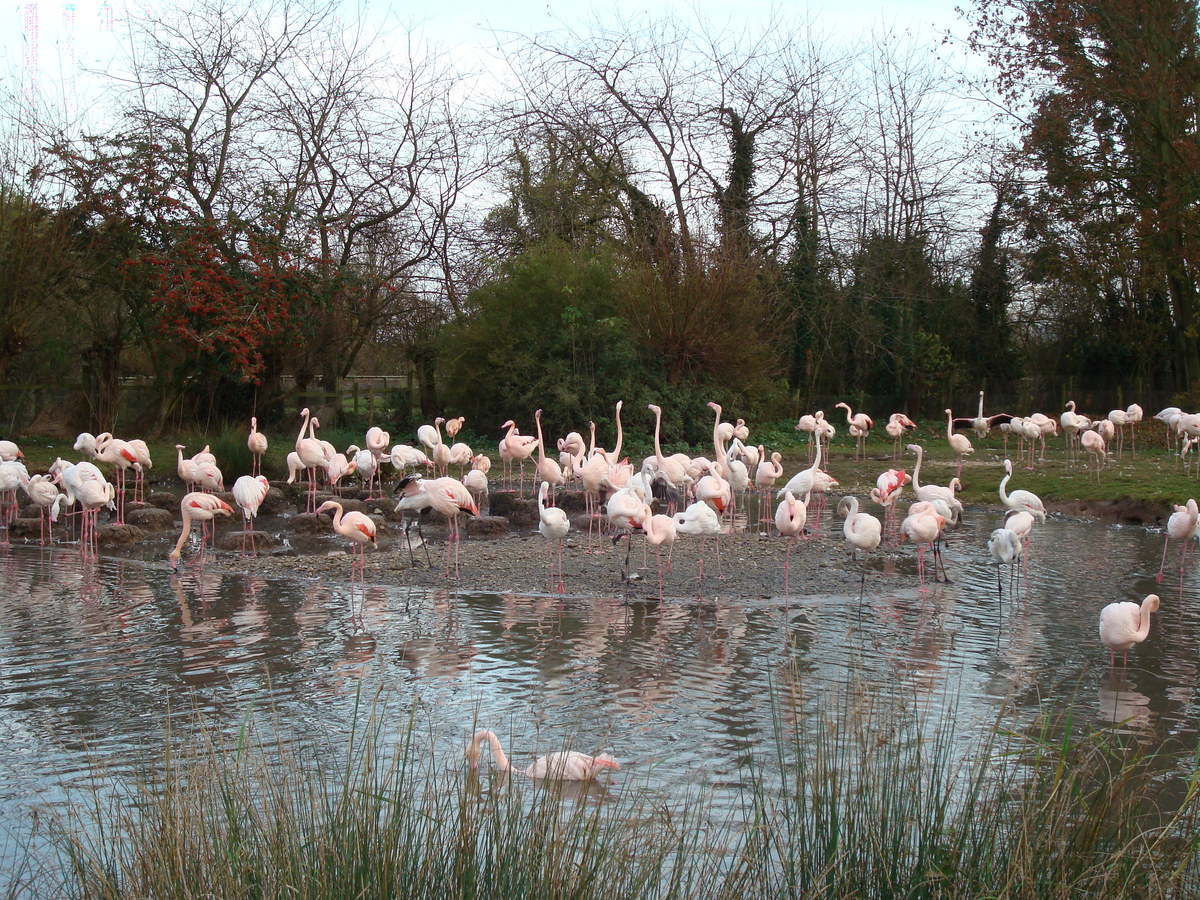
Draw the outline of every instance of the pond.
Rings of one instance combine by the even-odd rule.
[[[503,594],[366,584],[364,596],[352,598],[349,582],[200,571],[172,575],[162,557],[81,559],[74,547],[11,546],[0,551],[0,822],[11,835],[26,832],[32,811],[57,804],[95,778],[131,782],[160,763],[166,745],[204,727],[235,734],[249,718],[263,719],[284,743],[343,745],[364,699],[399,732],[414,723],[446,767],[461,766],[463,747],[476,726],[494,729],[521,767],[537,755],[568,745],[591,753],[608,748],[622,763],[614,784],[633,781],[669,796],[707,790],[716,809],[736,807],[752,762],[770,772],[777,692],[794,693],[806,714],[851,683],[873,703],[926,710],[933,728],[951,715],[964,742],[1009,713],[1025,720],[1075,704],[1098,725],[1117,723],[1136,740],[1178,751],[1160,779],[1165,798],[1181,789],[1196,742],[1196,687],[1200,677],[1200,606],[1194,577],[1179,578],[1174,543],[1162,586],[1154,584],[1164,537],[1157,531],[1054,518],[1037,528],[1022,596],[1013,604],[1006,575],[1002,607],[986,539],[1001,520],[997,509],[971,509],[945,549],[950,582],[917,589],[911,546],[876,555],[881,579],[854,593],[784,598],[666,601]],[[1131,651],[1128,669],[1111,669],[1097,634],[1098,611],[1112,600],[1138,600],[1151,591],[1163,595],[1148,641]]]

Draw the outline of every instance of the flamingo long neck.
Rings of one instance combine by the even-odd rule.
[[[296,448],[299,452],[300,445],[305,438],[309,428],[310,416],[309,408],[304,408],[301,413],[302,423],[296,441]]]
[[[819,433],[815,432],[817,436],[816,448],[814,460],[810,467],[809,471],[815,474],[820,468],[822,457],[822,441],[819,436]]]
[[[1011,506],[1008,495],[1006,491],[1006,486],[1012,475],[1011,469],[1006,469],[1006,474],[1002,479],[999,486],[999,495],[1003,503],[1007,506]]]
[[[480,745],[483,740],[487,740],[497,767],[503,771],[511,771],[512,767],[497,736],[491,730],[484,730],[476,734],[473,739],[472,752],[472,758],[474,762],[478,760]]]
[[[541,409],[535,415],[535,424],[538,442],[538,454],[539,468],[545,461],[543,433],[541,423]]]
[[[178,540],[173,550],[170,555],[170,559],[175,562],[179,560],[184,545],[189,537],[192,524],[192,515],[190,510],[185,506],[182,511],[183,527]]]
[[[846,413],[846,417],[848,425],[852,425],[853,423],[852,411],[849,404],[844,404],[843,407]]]
[[[1150,629],[1150,619],[1152,607],[1152,601],[1148,597],[1141,602],[1139,613],[1139,623],[1134,636],[1139,643],[1143,641],[1148,637]]]
[[[661,418],[661,408],[655,408],[656,422],[654,436],[654,444],[656,457],[661,472],[665,459],[661,450],[660,438]]]
[[[984,393],[982,390],[979,395],[979,402],[978,409],[977,418],[983,419],[984,400]]]
[[[914,492],[920,491],[919,474],[923,458],[923,449],[920,445],[916,445],[916,449],[917,463],[913,470],[912,481]]]
[[[953,437],[953,421],[952,412],[949,410],[947,410],[947,433],[948,439]]]
[[[623,401],[618,401],[616,405],[616,410],[615,414],[617,430],[617,438],[613,453],[613,458],[619,460],[623,442],[623,431],[621,419],[621,412]]]

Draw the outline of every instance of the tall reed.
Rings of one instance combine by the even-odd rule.
[[[1169,807],[1154,801],[1162,761],[1126,744],[1119,731],[1091,731],[1071,717],[1020,728],[995,726],[976,736],[956,733],[953,708],[937,715],[874,705],[868,692],[851,686],[811,708],[800,696],[775,697],[776,727],[769,758],[758,758],[741,811],[718,813],[700,787],[670,800],[629,769],[609,791],[467,773],[460,757],[438,759],[420,740],[413,721],[397,735],[370,716],[337,759],[260,740],[250,725],[232,741],[211,733],[168,754],[161,771],[127,795],[94,796],[66,811],[57,829],[58,866],[44,872],[37,892],[44,896],[194,898],[655,898],[1158,898],[1196,896],[1197,782],[1192,778]]]

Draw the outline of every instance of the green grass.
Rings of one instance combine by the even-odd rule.
[[[1079,461],[1067,463],[1063,437],[1052,437],[1047,444],[1046,459],[1030,471],[1017,461],[1009,488],[1033,490],[1046,501],[1135,501],[1170,510],[1170,505],[1200,494],[1200,478],[1188,476],[1177,456],[1166,451],[1164,426],[1153,420],[1144,420],[1138,427],[1138,451],[1112,457],[1098,479],[1089,471],[1085,453]],[[866,498],[879,473],[892,466],[911,472],[916,458],[901,446],[901,458],[893,461],[893,441],[878,427],[867,444],[867,460],[855,460],[852,444],[840,428],[826,467],[839,481],[838,492]],[[189,454],[210,443],[229,484],[250,469],[250,455],[245,443],[248,428],[237,427],[218,432],[183,436],[180,440],[151,442],[151,453],[155,463],[150,480],[177,487],[175,442],[184,443]],[[967,457],[962,478],[964,502],[998,504],[998,483],[1003,476],[1004,442],[997,432],[983,442],[970,434],[976,452]],[[954,459],[946,443],[944,422],[925,422],[902,443],[920,443],[925,449],[922,482],[946,484],[955,473]],[[806,439],[788,423],[768,423],[750,437],[756,445],[767,435],[776,440],[765,444],[767,452],[777,448],[784,454],[785,478],[808,466]],[[44,471],[56,457],[77,459],[70,443],[26,437],[21,442],[30,471]],[[286,454],[294,448],[294,434],[271,434],[264,472],[273,480],[286,478]],[[641,434],[631,428],[626,435],[626,454],[635,464],[654,452],[649,433]],[[362,433],[322,428],[319,435],[343,450],[352,443],[363,444]],[[495,442],[489,438],[475,444],[475,450],[496,457]],[[663,451],[684,450],[711,456],[714,448],[673,446]],[[1015,460],[1016,443],[1008,442]],[[403,438],[393,435],[393,443]]]
[[[1070,717],[1021,729],[989,728],[965,742],[955,731],[952,708],[933,721],[919,707],[880,709],[852,684],[813,710],[801,698],[775,697],[776,733],[765,749],[783,780],[753,771],[741,811],[716,817],[702,788],[664,798],[627,765],[618,785],[599,797],[488,773],[477,777],[465,770],[457,753],[443,759],[416,743],[411,722],[388,726],[371,720],[334,762],[258,740],[248,725],[232,744],[206,735],[168,753],[162,770],[122,796],[98,790],[80,798],[54,821],[54,855],[21,868],[28,875],[12,896],[114,898],[346,898],[738,898],[1169,898],[1195,896],[1200,881],[1196,868],[1197,785],[1194,775],[1170,809],[1154,803],[1156,778],[1164,763],[1115,730],[1091,731]],[[1164,761],[1194,772],[1193,759]]]

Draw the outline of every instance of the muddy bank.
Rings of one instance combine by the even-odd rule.
[[[441,516],[425,514],[418,530],[412,526],[410,552],[401,515],[394,512],[392,498],[341,497],[343,506],[370,514],[378,526],[378,549],[366,549],[366,582],[526,593],[554,592],[548,573],[548,543],[536,530],[538,520],[535,500],[494,493],[480,518],[463,518],[465,538],[459,546],[459,579],[445,578],[447,530]],[[240,515],[218,525],[217,551],[205,553],[204,566],[212,570],[349,580],[349,542],[333,532],[329,517],[304,513],[306,496],[292,486],[272,489],[255,529],[258,557],[243,557]],[[714,540],[680,536],[668,564],[663,552],[664,597],[709,597],[771,598],[784,596],[787,540],[751,529],[720,538],[720,564]],[[658,597],[657,556],[640,535],[614,543],[609,535],[589,540],[581,492],[561,493],[560,503],[572,517],[572,531],[563,548],[563,590],[571,595]],[[816,530],[806,539],[792,543],[786,589],[791,596],[857,594],[864,570],[868,586],[898,571],[915,573],[914,549],[907,542],[894,549],[881,548],[863,562],[853,559],[842,537],[841,520],[832,514],[837,498],[831,497]],[[179,532],[178,496],[165,491],[151,494],[148,504],[128,509],[126,526],[100,525],[98,537],[105,552],[159,553],[164,561]],[[1139,500],[1047,503],[1052,515],[1153,527],[1163,525],[1170,508]],[[22,518],[13,523],[12,538],[39,539],[38,519]],[[629,552],[629,580],[621,578]],[[184,552],[185,562],[195,555],[190,548]],[[699,585],[702,557],[704,584]]]

